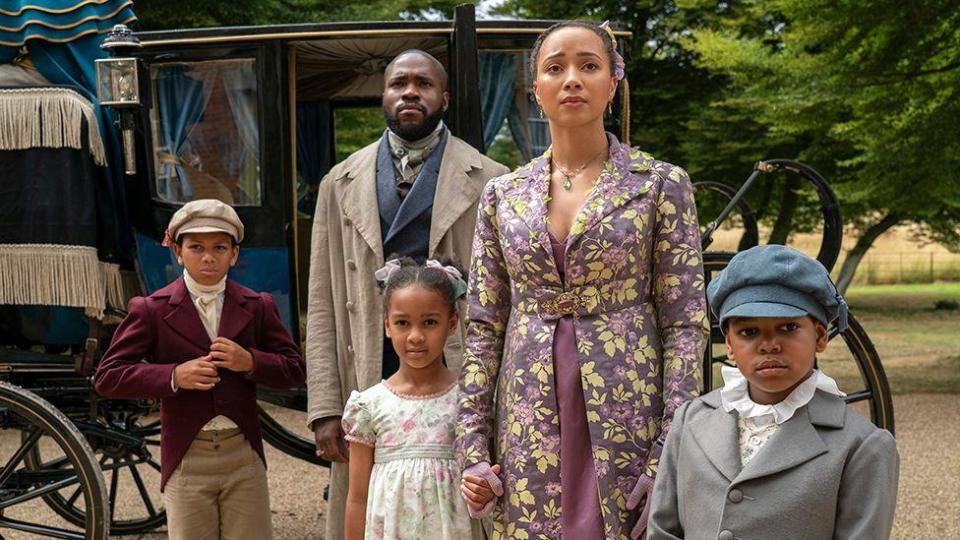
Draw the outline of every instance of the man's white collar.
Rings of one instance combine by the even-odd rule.
[[[720,371],[724,381],[724,386],[720,393],[722,407],[727,412],[737,411],[741,418],[754,418],[772,414],[775,423],[782,424],[791,418],[797,410],[811,401],[817,389],[842,397],[847,395],[840,391],[835,380],[818,369],[814,370],[813,374],[800,384],[780,403],[766,405],[756,403],[750,398],[748,388],[748,381],[736,367],[723,366]]]

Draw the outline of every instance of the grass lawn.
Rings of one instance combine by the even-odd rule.
[[[926,392],[941,393],[960,393],[960,310],[934,309],[935,302],[943,300],[960,303],[960,284],[954,283],[939,284],[885,285],[851,287],[846,296],[852,312],[863,325],[880,356],[893,392],[897,394]],[[841,343],[832,344],[826,353],[824,369],[829,373],[831,359],[843,356]],[[839,377],[856,377],[855,370],[838,366]]]

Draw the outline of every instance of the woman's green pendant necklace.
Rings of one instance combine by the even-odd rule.
[[[589,159],[578,168],[571,171],[561,167],[551,156],[551,161],[555,169],[560,172],[563,177],[562,187],[565,191],[569,191],[572,187],[572,179],[578,175],[599,156],[604,152],[601,151]]]

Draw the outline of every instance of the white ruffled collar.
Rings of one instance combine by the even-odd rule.
[[[748,381],[736,367],[723,366],[720,371],[725,383],[720,393],[722,407],[727,412],[737,411],[741,418],[755,418],[772,414],[775,424],[782,424],[791,418],[797,410],[811,401],[817,389],[842,397],[847,395],[840,391],[835,380],[818,369],[814,370],[813,374],[800,384],[780,403],[766,405],[756,403],[750,398],[748,390]]]
[[[221,295],[225,292],[227,276],[225,275],[218,283],[211,285],[204,285],[196,281],[185,268],[183,273],[184,283],[189,293],[194,297],[199,297],[207,299]]]

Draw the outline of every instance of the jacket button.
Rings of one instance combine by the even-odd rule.
[[[741,490],[737,489],[732,489],[728,494],[728,500],[733,503],[740,503],[743,499],[743,494]]]
[[[356,263],[352,260],[348,260],[347,263],[347,268],[350,270],[354,271],[358,268],[357,267]]]
[[[349,302],[348,300],[345,305],[346,309],[351,312],[355,312],[355,306],[353,302]]]
[[[344,218],[343,221],[343,225],[347,227],[351,227],[352,225],[352,220],[348,218]]]
[[[735,539],[734,535],[731,531],[727,530],[724,530],[720,532],[718,536],[718,540],[733,540]]]
[[[348,355],[353,356],[354,352],[354,349],[351,344],[347,346],[347,351]]]

